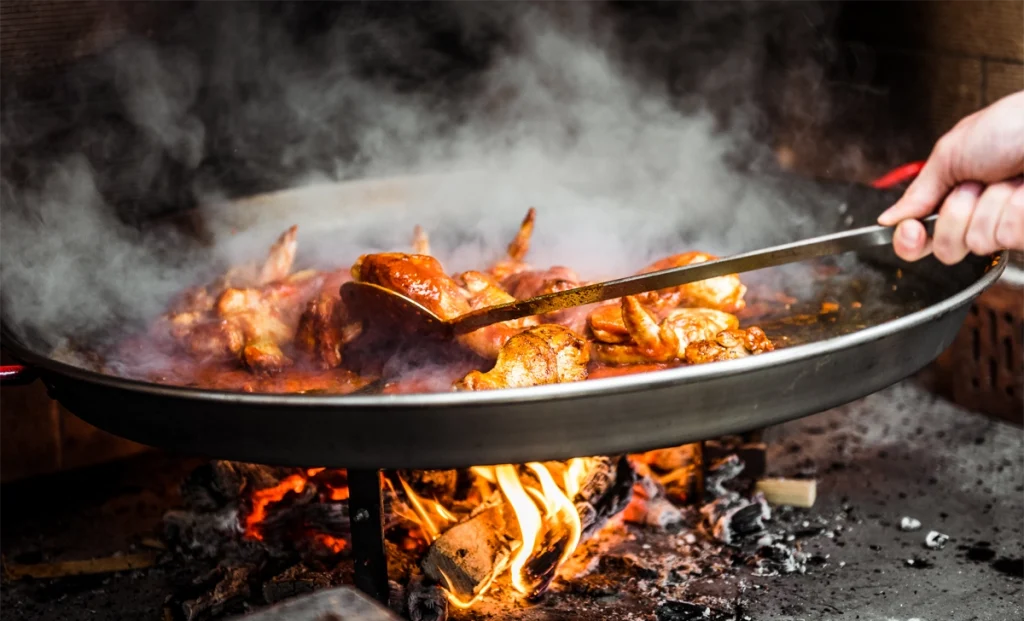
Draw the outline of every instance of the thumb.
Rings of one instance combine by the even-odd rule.
[[[935,211],[956,183],[950,163],[952,158],[951,152],[956,147],[950,146],[951,136],[947,136],[938,143],[919,174],[897,202],[879,216],[877,222],[884,226],[893,226],[906,219],[924,217]]]

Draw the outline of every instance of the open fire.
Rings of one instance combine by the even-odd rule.
[[[530,604],[539,601],[554,584],[579,574],[594,550],[578,555],[583,545],[612,537],[625,523],[666,533],[687,525],[711,542],[736,546],[763,531],[770,512],[761,494],[751,495],[751,481],[763,472],[763,445],[709,442],[627,456],[577,458],[562,462],[510,464],[443,471],[395,471],[381,475],[385,535],[393,608],[413,619],[443,618],[459,609],[473,609],[484,599]],[[210,591],[180,602],[185,619],[214,618],[240,600],[261,599],[269,603],[287,595],[351,581],[349,573],[337,571],[352,552],[347,472],[333,469],[286,469],[215,461],[194,472],[183,485],[184,510],[170,512],[164,517],[168,542],[179,553],[222,559]],[[252,592],[253,582],[262,583],[262,599]],[[702,458],[716,458],[706,470],[701,467]],[[694,501],[707,500],[699,509]]]

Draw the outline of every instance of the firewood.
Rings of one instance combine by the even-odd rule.
[[[704,446],[704,454],[706,462],[710,464],[734,454],[744,463],[743,473],[744,477],[753,480],[759,479],[765,475],[767,467],[767,445],[762,442],[744,442],[739,438],[729,438],[705,441]]]
[[[765,497],[770,504],[808,508],[813,506],[816,500],[816,480],[789,479],[777,478],[775,479],[763,479],[757,482],[756,487]]]
[[[681,511],[668,499],[661,497],[646,499],[634,493],[634,497],[623,513],[623,519],[627,522],[638,525],[647,526],[663,531],[679,526],[683,521],[684,517]]]
[[[663,449],[654,450],[644,454],[644,460],[653,467],[660,471],[665,473],[689,466],[694,463],[695,458],[694,452],[699,449],[699,444],[694,443]]]
[[[402,478],[417,494],[429,498],[447,506],[455,495],[458,482],[458,470],[401,470],[395,473]]]
[[[594,459],[596,463],[591,469],[573,500],[580,517],[582,526],[581,541],[584,541],[601,529],[609,519],[624,510],[629,503],[636,480],[636,474],[626,456],[604,457]]]
[[[408,616],[411,621],[445,621],[448,617],[449,602],[446,592],[438,585],[418,578],[411,580],[407,588],[407,596]]]
[[[221,577],[213,590],[197,598],[186,601],[180,606],[186,621],[195,621],[219,616],[245,601],[250,597],[251,593],[249,582],[251,575],[255,572],[254,568],[246,565],[228,568],[218,568],[214,574]]]
[[[11,580],[17,580],[25,578],[44,579],[60,578],[64,577],[110,573],[148,568],[154,565],[157,559],[157,553],[153,552],[142,553],[81,560],[65,561],[24,565],[4,562],[3,567],[4,577]]]
[[[313,571],[301,564],[293,566],[265,582],[262,589],[263,596],[267,603],[272,604],[287,598],[324,589],[332,586],[332,580],[330,574]]]
[[[199,466],[182,482],[181,491],[184,506],[192,510],[211,511],[236,503],[241,497],[244,491],[268,488],[276,485],[289,473],[288,469],[221,460],[217,460]]]
[[[492,578],[508,560],[512,550],[512,537],[515,533],[511,532],[503,503],[497,502],[490,505],[447,530],[432,543],[421,565],[426,575],[435,581],[445,585],[461,598],[470,598]]]

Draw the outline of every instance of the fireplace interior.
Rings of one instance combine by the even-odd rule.
[[[1024,434],[1021,429],[1022,288],[1009,279],[980,301],[961,340],[928,371],[856,402],[772,429],[647,453],[443,471],[370,471],[275,467],[169,454],[122,441],[83,424],[46,397],[41,387],[3,389],[3,578],[0,605],[9,619],[410,619],[414,621],[608,619],[652,620],[947,619],[1009,620],[1024,617]],[[764,3],[743,17],[764,27],[763,84],[749,92],[716,81],[709,96],[718,103],[753,100],[780,166],[808,175],[867,181],[897,164],[925,156],[930,144],[958,118],[1024,85],[1024,2]],[[132,182],[139,133],[118,107],[116,81],[94,61],[131,37],[191,48],[197,59],[208,60],[215,53],[188,35],[190,21],[229,16],[232,9],[197,9],[194,3],[81,2],[36,4],[3,0],[3,70],[13,87],[4,93],[4,183],[31,176],[33,163],[70,148],[123,173],[105,176],[100,189],[128,220],[161,217],[191,202],[183,187],[215,182],[243,195],[274,188],[264,162],[241,161],[227,137],[213,134],[203,161],[189,169],[178,161],[159,162],[147,184]],[[419,3],[382,6],[267,3],[262,9],[305,37],[353,15],[417,32],[433,55],[412,67],[399,51],[368,42],[358,64],[364,74],[386,73],[406,90],[443,77],[457,100],[469,73],[492,60],[485,40],[502,41],[502,29],[456,36],[447,9]],[[632,7],[612,3],[625,31],[668,39],[696,5]],[[687,91],[707,78],[678,63],[668,45],[644,47],[636,69],[668,78],[685,108]],[[733,3],[713,3],[724,7],[706,23],[716,37],[739,29]],[[688,53],[714,64],[720,45],[692,31]],[[827,120],[800,104],[812,83],[833,106]],[[222,122],[234,112],[199,96],[196,113]],[[103,128],[105,140],[71,131],[77,125]],[[341,157],[320,144],[306,158]],[[777,22],[803,36],[772,36]],[[323,143],[344,152],[347,142],[333,135]]]

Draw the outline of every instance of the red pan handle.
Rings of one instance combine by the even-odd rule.
[[[925,163],[924,161],[918,161],[905,164],[894,169],[871,182],[872,187],[879,189],[888,189],[913,180],[919,174]]]
[[[14,364],[12,365],[0,365],[0,386],[21,386],[29,384],[37,379],[37,375],[33,368],[23,365]]]

